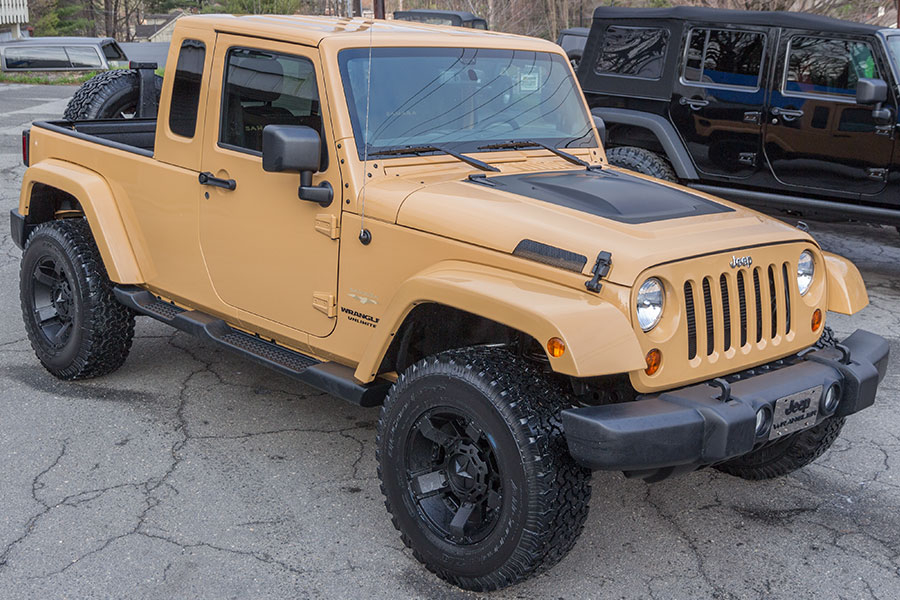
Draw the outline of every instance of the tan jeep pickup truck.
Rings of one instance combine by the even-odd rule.
[[[708,465],[747,479],[780,476],[812,461],[833,443],[847,416],[871,405],[887,365],[888,345],[882,337],[859,330],[839,344],[825,329],[827,311],[853,314],[868,303],[862,279],[852,263],[823,251],[806,232],[724,201],[609,166],[566,56],[555,44],[529,38],[416,24],[311,17],[191,16],[177,21],[156,119],[37,122],[24,137],[26,171],[19,208],[11,213],[12,236],[22,248],[21,297],[25,326],[40,363],[59,379],[106,375],[122,364],[132,342],[135,315],[145,315],[223,346],[333,395],[367,406],[382,404],[376,454],[387,509],[416,558],[441,577],[466,589],[491,590],[520,581],[559,560],[573,547],[588,514],[591,469],[617,470],[652,481]]]

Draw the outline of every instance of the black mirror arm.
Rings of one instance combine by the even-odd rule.
[[[328,207],[332,203],[334,194],[332,186],[326,181],[322,182],[317,186],[312,186],[312,171],[302,171],[300,175],[301,181],[298,190],[298,196],[301,200],[318,203],[322,207]]]

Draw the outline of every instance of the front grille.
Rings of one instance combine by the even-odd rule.
[[[708,357],[735,348],[742,347],[753,341],[759,344],[772,341],[791,332],[791,293],[794,283],[788,276],[792,271],[790,263],[784,262],[707,275],[685,282],[683,288],[684,292],[687,330],[687,355],[689,360],[695,359],[702,347],[702,353]]]

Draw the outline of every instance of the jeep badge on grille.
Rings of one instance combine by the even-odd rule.
[[[749,256],[741,257],[733,256],[730,265],[731,268],[746,267],[751,266],[752,262],[752,258]]]

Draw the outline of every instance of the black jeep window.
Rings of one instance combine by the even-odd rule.
[[[648,79],[659,79],[662,75],[669,33],[667,29],[656,28],[609,26],[605,31],[601,50],[594,68],[596,74],[607,74],[636,77]]]
[[[765,35],[755,32],[697,28],[690,31],[683,76],[686,81],[706,84],[755,88],[758,86],[765,44]]]
[[[272,124],[309,126],[322,134],[322,121],[314,69],[312,62],[303,58],[250,49],[231,49],[228,53],[220,134],[221,143],[257,152],[262,149],[262,130],[267,125]]]
[[[176,134],[187,137],[193,137],[195,132],[205,56],[205,46],[203,42],[192,40],[185,40],[182,44],[179,55],[174,78],[171,99],[169,119],[169,126],[171,131]]]
[[[858,78],[878,78],[878,72],[871,47],[865,42],[837,39],[798,36],[792,38],[790,42],[788,64],[784,87],[785,92],[825,95],[854,96]]]

